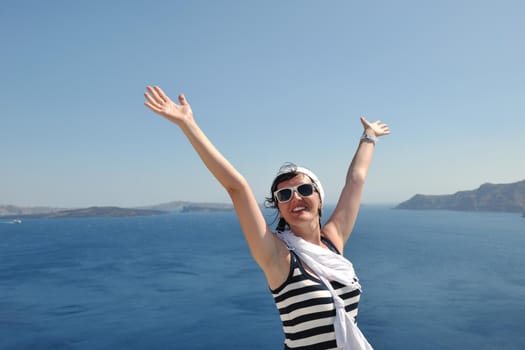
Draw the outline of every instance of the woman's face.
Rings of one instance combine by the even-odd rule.
[[[319,194],[315,189],[311,196],[301,196],[296,190],[292,191],[292,196],[290,200],[282,203],[278,201],[278,207],[280,214],[288,223],[291,226],[297,225],[306,221],[313,220],[319,221],[319,210],[321,207],[321,203]],[[292,187],[307,183],[311,184],[312,182],[308,176],[299,173],[294,177],[288,180],[286,180],[278,184],[277,189],[278,190],[285,188]]]

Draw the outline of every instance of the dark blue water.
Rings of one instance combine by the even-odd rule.
[[[0,224],[0,349],[281,349],[283,338],[279,318],[263,275],[251,258],[234,214],[228,213],[190,213],[138,218],[26,220],[20,225]],[[525,219],[516,214],[448,212],[444,211],[405,211],[368,206],[362,208],[358,222],[345,253],[353,262],[364,286],[358,321],[361,329],[375,349],[525,349]]]

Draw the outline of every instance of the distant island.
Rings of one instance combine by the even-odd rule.
[[[1,216],[4,218],[13,218],[15,217],[19,219],[40,218],[52,219],[57,218],[76,218],[99,217],[123,217],[144,216],[148,216],[166,214],[166,212],[157,210],[135,209],[112,207],[90,207],[88,208],[63,210],[28,214],[6,215]]]
[[[525,217],[525,180],[514,183],[506,184],[497,184],[485,183],[475,190],[461,191],[447,195],[427,195],[417,194],[408,200],[401,203],[394,208],[397,209],[434,209],[464,211],[480,211],[503,212],[521,212]]]
[[[167,214],[171,212],[179,212],[183,213],[192,212],[232,211],[234,207],[230,204],[214,203],[199,203],[176,201],[152,206],[135,208],[124,208],[112,206],[95,206],[86,208],[74,209],[70,209],[47,207],[21,207],[10,205],[0,205],[0,218],[7,219],[16,219],[45,218],[49,219],[58,218],[76,218],[99,217],[125,217],[148,216]]]
[[[233,205],[230,203],[220,203],[200,202],[177,201],[169,202],[151,206],[139,207],[140,209],[144,209],[159,210],[167,212],[206,212],[225,211],[229,211],[233,210]]]

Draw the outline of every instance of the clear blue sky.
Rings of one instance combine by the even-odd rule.
[[[176,200],[228,202],[226,194],[205,169],[178,128],[143,107],[144,86],[157,83],[173,97],[184,91],[200,124],[215,144],[251,183],[257,197],[262,202],[275,173],[283,162],[292,161],[315,170],[326,188],[328,203],[336,200],[361,132],[359,115],[388,122],[393,134],[379,140],[365,191],[364,203],[400,202],[416,194],[446,194],[476,188],[484,182],[509,183],[525,179],[525,3],[521,1],[231,1],[20,1],[3,2],[0,14],[1,52],[0,121],[0,204],[76,207],[96,205],[140,206]]]

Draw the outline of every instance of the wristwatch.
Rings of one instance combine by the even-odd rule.
[[[369,135],[365,133],[361,136],[360,140],[367,142],[372,143],[375,145],[378,139],[375,135]]]

